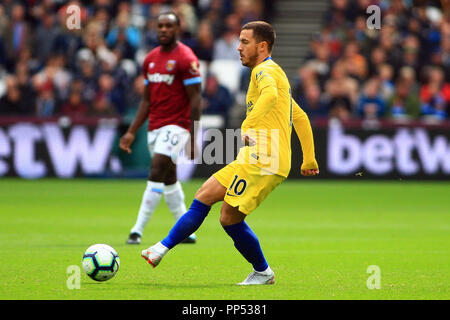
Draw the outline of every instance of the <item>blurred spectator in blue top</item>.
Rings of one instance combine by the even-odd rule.
[[[226,124],[228,117],[229,109],[231,108],[233,101],[232,97],[227,88],[219,84],[218,79],[213,74],[208,74],[206,78],[206,83],[203,95],[204,100],[203,101],[204,105],[203,114],[211,114],[220,115],[224,117]]]
[[[116,24],[111,30],[108,34],[106,38],[106,42],[109,47],[114,50],[119,50],[121,53],[121,57],[127,59],[134,59],[135,53],[138,48],[140,44],[140,33],[138,29],[129,23],[129,15],[127,11],[123,11],[119,13],[117,19]]]
[[[380,92],[380,82],[377,78],[372,78],[367,81],[364,87],[357,106],[357,112],[362,118],[369,119],[379,118],[383,117],[386,111],[386,107],[385,102]]]
[[[393,70],[392,66],[388,64],[382,64],[379,69],[378,72],[378,76],[377,76],[380,82],[380,91],[382,98],[386,101],[390,99],[393,95],[395,90],[395,86],[393,82],[393,76],[394,78]]]
[[[199,25],[196,38],[192,48],[193,52],[195,53],[199,60],[202,60],[207,62],[211,62],[213,58],[214,42],[213,34],[211,30],[211,25],[208,20],[202,20]]]
[[[115,84],[114,77],[108,73],[104,73],[99,76],[98,81],[98,89],[95,97],[93,102],[93,106],[97,104],[102,111],[112,109],[115,110],[107,113],[118,113],[123,114],[125,111],[125,93],[120,90]]]
[[[147,52],[153,49],[158,46],[159,46],[159,43],[157,35],[157,21],[156,16],[149,18],[146,22],[146,24],[143,33],[143,44],[145,48],[146,52]]]
[[[39,45],[38,50],[35,50],[35,55],[38,60],[43,61],[52,53],[52,48],[51,44],[53,44],[58,35],[58,29],[55,23],[55,16],[51,14],[45,14],[42,18],[41,22],[36,30],[36,34],[35,39],[36,39],[36,43],[41,44],[48,44],[46,45]]]
[[[308,115],[312,119],[316,118],[327,117],[329,112],[328,107],[324,100],[321,96],[321,91],[319,85],[316,83],[309,83],[303,90],[304,94],[300,95],[298,102],[301,107]]]
[[[236,48],[239,46],[239,37],[235,34],[231,28],[226,27],[221,37],[215,42],[214,47],[213,60],[226,59],[234,60],[239,61],[240,59],[240,55]]]
[[[96,66],[95,58],[92,52],[89,49],[85,48],[79,51],[76,58],[76,62],[77,70],[75,78],[80,81],[84,84],[84,88],[82,91],[83,102],[84,100],[87,104],[92,103],[95,97],[97,84],[98,72]]]

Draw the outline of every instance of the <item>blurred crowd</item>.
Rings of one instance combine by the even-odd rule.
[[[101,117],[122,116],[135,112],[145,87],[140,70],[145,55],[158,44],[156,33],[156,17],[160,12],[172,10],[181,17],[181,41],[191,47],[201,61],[207,64],[219,59],[239,60],[237,49],[241,25],[251,20],[262,19],[271,22],[274,10],[274,1],[266,0],[97,0],[75,1],[53,0],[3,0],[0,4],[0,115],[23,115],[45,117],[66,115],[72,117],[96,116]],[[324,17],[321,30],[313,34],[309,53],[304,61],[299,62],[298,76],[293,81],[293,96],[311,117],[335,117],[341,119],[423,119],[440,120],[449,119],[450,107],[450,13],[445,14],[440,1],[386,0],[330,0],[330,8]],[[214,74],[205,73],[203,85],[203,113],[221,114],[226,120],[235,99],[228,89],[222,86]],[[381,10],[380,28],[370,29],[367,25],[369,15],[365,10],[371,5],[377,5]],[[72,12],[67,10],[73,3],[80,8],[80,28],[73,29],[68,21]]]
[[[364,119],[433,120],[437,121],[449,119],[450,107],[450,12],[441,8],[441,1],[383,0],[331,0],[331,7],[324,18],[321,31],[313,35],[310,45],[310,52],[299,68],[293,91],[300,104],[311,117],[333,117],[343,120],[355,118]],[[370,29],[367,24],[368,19],[374,12],[366,13],[366,9],[371,5],[377,5],[381,10],[380,28]],[[370,23],[376,22],[376,18],[370,18]]]
[[[0,115],[22,115],[43,117],[62,116],[78,117],[95,116],[101,117],[122,116],[135,112],[144,88],[141,67],[145,55],[158,45],[156,16],[161,12],[174,11],[181,17],[181,41],[190,46],[199,58],[207,64],[216,59],[240,59],[236,50],[241,24],[257,19],[271,20],[272,1],[254,0],[176,0],[172,1],[156,0],[135,0],[131,1],[111,0],[69,1],[55,0],[3,0],[0,4]],[[233,98],[228,90],[220,84],[215,76],[209,73],[204,75],[204,113],[220,114],[226,117],[233,103]],[[69,6],[76,4],[80,9],[80,25],[78,29]]]

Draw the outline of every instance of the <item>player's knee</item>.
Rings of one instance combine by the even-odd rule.
[[[222,201],[225,195],[225,187],[219,184],[219,182],[212,177],[206,181],[195,194],[195,198],[200,201],[210,206],[217,202]]]
[[[220,223],[223,227],[236,224],[241,222],[245,219],[246,215],[239,211],[238,207],[233,207],[225,202],[224,203],[221,208],[220,219]]]
[[[221,213],[219,221],[222,227],[228,226],[233,224],[229,216],[223,215]]]
[[[199,201],[205,204],[210,206],[215,203],[212,200],[211,191],[206,188],[204,183],[200,189],[198,189],[195,195],[195,198]]]
[[[222,226],[223,227],[233,225],[238,223],[242,221],[243,220],[238,219],[235,217],[229,214],[223,214],[221,213],[219,221]]]

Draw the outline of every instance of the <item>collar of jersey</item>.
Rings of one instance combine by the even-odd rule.
[[[179,39],[176,44],[172,50],[168,51],[164,51],[162,50],[162,46],[160,46],[160,52],[164,54],[168,54],[174,52],[179,46]]]

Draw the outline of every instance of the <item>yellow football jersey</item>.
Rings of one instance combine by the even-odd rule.
[[[241,148],[236,160],[240,163],[247,163],[254,164],[271,174],[275,174],[287,177],[291,167],[291,134],[293,125],[301,142],[303,154],[303,160],[302,169],[319,169],[315,158],[313,136],[309,120],[306,114],[291,97],[290,84],[284,71],[269,57],[252,69],[251,79],[247,93],[246,100],[247,106],[246,117],[242,124],[241,129],[242,134],[246,134],[256,141],[255,145]]]

